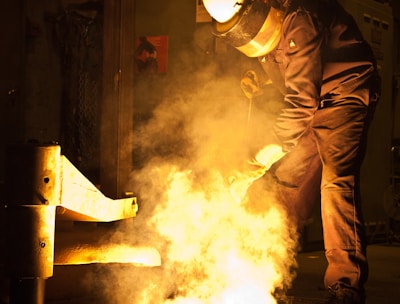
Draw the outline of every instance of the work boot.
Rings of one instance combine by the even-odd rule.
[[[339,282],[334,284],[327,288],[330,294],[330,295],[326,302],[326,304],[365,304],[365,297],[364,292],[362,292],[354,288],[348,286]]]

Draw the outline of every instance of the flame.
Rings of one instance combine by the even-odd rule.
[[[269,205],[262,214],[249,213],[244,207],[234,201],[222,175],[217,172],[211,172],[207,179],[197,177],[193,170],[182,171],[172,168],[167,180],[168,187],[166,203],[158,206],[152,219],[161,234],[169,240],[168,260],[172,261],[178,275],[176,296],[164,303],[183,304],[208,303],[212,304],[261,303],[278,303],[274,296],[276,290],[288,288],[294,278],[296,238],[296,234],[283,209],[272,200],[268,202]]]

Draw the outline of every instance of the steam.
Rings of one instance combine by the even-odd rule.
[[[291,229],[284,212],[277,206],[270,205],[262,214],[250,214],[241,206],[234,203],[221,178],[218,174],[210,177],[211,188],[194,190],[191,181],[191,171],[178,173],[172,173],[168,199],[166,204],[158,209],[153,221],[163,235],[171,241],[168,253],[169,259],[173,261],[178,274],[176,296],[167,303],[192,303],[193,299],[199,300],[203,303],[224,303],[228,304],[249,302],[254,303],[273,303],[273,293],[280,288],[288,287],[293,276],[291,267],[295,265],[295,249],[294,233]]]
[[[114,237],[124,242],[156,247],[162,255],[162,267],[153,268],[122,266],[103,270],[108,283],[104,285],[103,295],[110,303],[159,304],[195,304],[276,303],[278,297],[283,295],[295,276],[297,240],[297,234],[282,206],[277,202],[271,188],[260,193],[256,205],[263,207],[254,209],[236,203],[230,195],[228,178],[234,171],[242,168],[252,151],[268,142],[270,135],[271,117],[264,104],[253,103],[250,124],[248,124],[248,101],[240,90],[240,75],[220,75],[218,66],[211,63],[192,74],[185,84],[167,88],[162,101],[156,104],[150,116],[135,130],[135,146],[141,162],[129,182],[135,188],[139,204],[139,213],[135,219],[123,223]],[[181,79],[174,84],[181,84],[185,81]],[[267,104],[268,95],[263,98]]]

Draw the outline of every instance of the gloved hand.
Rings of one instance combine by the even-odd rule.
[[[262,95],[263,93],[260,82],[258,76],[254,70],[247,70],[243,75],[241,79],[240,85],[242,90],[246,97],[250,100],[257,96]]]
[[[268,171],[272,165],[283,157],[286,153],[282,151],[281,145],[273,144],[269,144],[260,150],[253,161],[248,161],[243,169],[235,171],[228,179],[230,186],[230,193],[233,198],[237,203],[241,203],[245,197],[248,189],[254,181],[258,179],[264,175]]]
[[[284,156],[285,156],[286,152],[283,152],[282,148],[280,145],[274,144],[269,144],[264,147],[257,153],[256,158],[255,156],[256,161],[265,166],[267,172],[269,170],[272,165],[278,161]]]

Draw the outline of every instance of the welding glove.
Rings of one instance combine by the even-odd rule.
[[[257,96],[259,96],[263,94],[263,92],[258,75],[257,74],[254,70],[247,70],[243,75],[241,79],[240,84],[242,90],[246,97],[250,100]]]
[[[286,153],[282,151],[282,146],[275,144],[269,144],[262,148],[256,155],[255,160],[249,161],[247,163],[245,170],[238,171],[229,178],[230,190],[231,195],[237,203],[241,203],[246,195],[248,189],[254,181],[258,179],[264,175],[268,171],[272,165],[281,159]]]
[[[266,171],[268,171],[272,165],[278,161],[284,156],[285,156],[286,152],[283,151],[281,146],[276,144],[270,144],[265,146],[256,154],[255,158],[257,162],[265,166]]]

